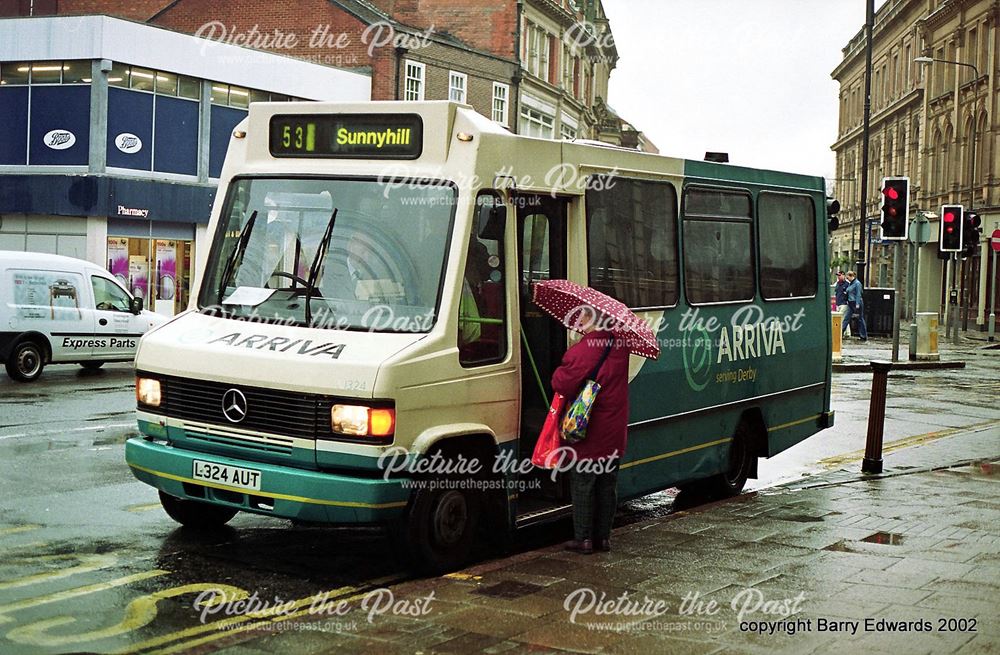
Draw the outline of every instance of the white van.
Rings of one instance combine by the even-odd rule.
[[[47,363],[78,363],[85,368],[98,369],[104,362],[133,360],[140,337],[153,327],[165,322],[167,318],[143,309],[143,299],[134,297],[120,285],[110,273],[93,263],[69,257],[30,252],[0,251],[0,360],[4,361],[7,373],[15,380],[27,382],[37,379]]]

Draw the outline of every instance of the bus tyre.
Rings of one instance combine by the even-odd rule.
[[[238,513],[237,509],[213,505],[201,502],[181,499],[160,491],[159,498],[162,506],[168,515],[177,522],[187,527],[198,529],[209,529],[221,527],[229,521]]]
[[[80,364],[82,368],[88,371],[94,371],[98,370],[103,366],[105,362],[101,361],[87,361]]]
[[[8,375],[13,379],[20,382],[30,382],[35,380],[41,375],[45,362],[45,354],[43,348],[33,341],[23,341],[14,347],[5,365]]]
[[[746,422],[741,421],[737,428],[730,445],[728,456],[728,466],[724,472],[706,481],[707,489],[712,496],[723,497],[732,497],[740,494],[748,478],[754,462],[754,456],[751,449],[752,437],[749,426]]]
[[[398,545],[405,549],[404,558],[421,571],[428,574],[439,574],[458,568],[469,559],[476,539],[481,504],[479,495],[467,489],[432,489],[422,488],[415,493],[406,521],[400,526],[402,539]]]

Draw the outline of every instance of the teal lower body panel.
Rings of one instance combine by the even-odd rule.
[[[163,442],[157,442],[133,437],[126,442],[126,461],[137,479],[175,497],[208,502],[259,514],[289,519],[342,524],[384,523],[399,518],[405,509],[411,492],[406,488],[404,479],[362,478],[293,468],[180,449]],[[260,471],[260,490],[250,490],[193,479],[193,460]]]

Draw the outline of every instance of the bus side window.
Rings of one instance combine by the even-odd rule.
[[[752,210],[749,193],[737,190],[695,187],[686,189],[684,197],[683,245],[686,293],[689,304],[700,304],[726,302],[745,302],[754,300],[756,286],[753,265]]]
[[[505,210],[500,199],[492,194],[484,192],[477,199],[459,306],[459,361],[464,366],[476,366],[502,361],[507,355],[507,331],[506,326],[504,226]]]
[[[817,289],[816,243],[816,218],[812,199],[808,196],[769,192],[760,192],[758,199],[758,220],[760,264],[760,285],[762,296],[767,300],[815,296]]]

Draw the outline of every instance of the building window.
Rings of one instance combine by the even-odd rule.
[[[465,103],[467,96],[467,75],[459,72],[449,71],[449,100],[457,102]]]
[[[404,101],[420,101],[424,99],[425,74],[425,65],[419,62],[405,61]]]
[[[492,120],[504,126],[508,126],[508,111],[509,85],[500,83],[494,81],[492,95]]]
[[[550,76],[551,45],[552,40],[547,32],[540,27],[529,23],[527,36],[528,46],[527,68],[530,73],[545,81],[551,81]]]
[[[569,125],[565,122],[562,122],[560,129],[560,138],[567,140],[574,140],[577,136],[577,129]]]
[[[546,114],[527,106],[522,103],[520,110],[520,124],[519,131],[522,135],[551,139],[554,135],[554,117]]]
[[[68,84],[81,83],[86,84],[91,82],[90,74],[91,70],[89,60],[74,60],[70,61],[14,62],[0,64],[0,85],[55,84]]]

